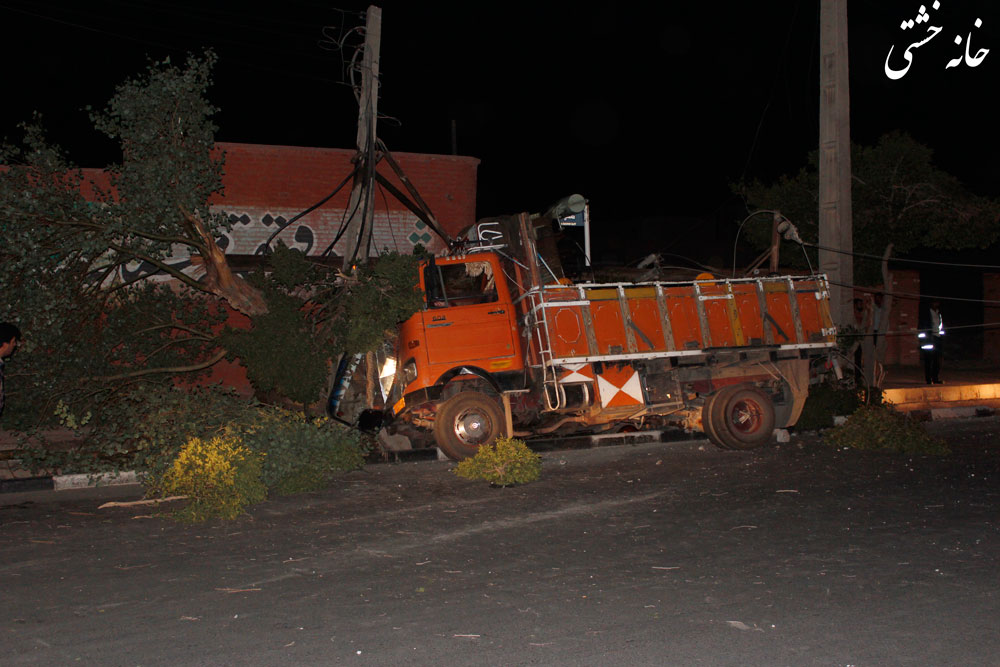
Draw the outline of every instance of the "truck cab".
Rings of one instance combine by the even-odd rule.
[[[525,359],[511,287],[506,277],[500,256],[492,252],[479,252],[448,257],[431,258],[420,266],[419,285],[425,296],[425,307],[400,325],[396,348],[398,369],[390,395],[392,419],[422,426],[432,426],[441,408],[459,393],[483,395],[489,398],[473,401],[475,410],[464,410],[457,434],[446,435],[435,433],[438,446],[450,456],[462,459],[484,442],[495,438],[503,424],[500,395],[503,391],[522,387],[524,383]],[[416,442],[396,444],[404,449],[416,446],[422,439],[417,433],[410,433]],[[467,396],[462,403],[472,400]]]

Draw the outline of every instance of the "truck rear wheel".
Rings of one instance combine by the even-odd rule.
[[[497,401],[486,395],[475,391],[465,391],[457,394],[443,403],[437,410],[434,425],[434,434],[437,445],[446,455],[455,460],[462,460],[475,455],[480,446],[492,443],[504,430],[504,421],[503,412]]]
[[[704,433],[712,443],[721,448],[728,449],[729,445],[721,439],[715,421],[712,416],[713,405],[721,392],[717,392],[706,396],[704,400],[702,411],[702,425]]]
[[[711,404],[710,419],[712,428],[716,431],[722,447],[741,450],[752,449],[766,444],[770,439],[774,430],[775,412],[773,403],[763,391],[751,385],[736,385],[724,389],[717,394]]]

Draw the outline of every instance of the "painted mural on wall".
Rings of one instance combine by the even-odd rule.
[[[284,227],[270,244],[275,245],[280,240],[287,246],[312,256],[327,255],[340,258],[347,250],[345,238],[334,241],[345,217],[345,210],[315,211],[301,221],[288,226],[288,221],[298,213],[276,214],[269,211],[249,210],[229,214],[230,229],[215,240],[227,255],[254,255],[267,253],[267,241],[275,232]],[[409,212],[391,211],[375,213],[373,236],[373,252],[394,251],[409,254],[419,244],[431,252],[438,252],[444,250],[444,244],[425,224]],[[164,263],[199,279],[203,273],[201,266],[192,263],[188,246],[175,245],[173,255]],[[169,276],[157,273],[157,268],[145,261],[131,263],[120,270],[122,280],[130,281],[145,275],[155,279],[168,280]]]

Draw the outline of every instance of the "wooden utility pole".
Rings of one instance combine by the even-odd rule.
[[[359,168],[355,176],[347,209],[349,217],[345,234],[345,259],[344,270],[349,271],[352,264],[367,262],[374,217],[374,187],[376,131],[381,25],[381,8],[369,5],[366,17],[365,41],[361,64],[362,86],[358,97],[359,111],[357,137],[357,157]]]
[[[850,118],[847,25],[847,0],[821,0],[821,22],[819,176],[819,245],[831,250],[819,249],[820,272],[826,273],[831,282],[831,310],[835,325],[844,326],[852,323],[853,280],[853,252],[850,148]]]

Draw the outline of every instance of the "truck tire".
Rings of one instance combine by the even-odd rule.
[[[717,394],[712,402],[710,421],[724,447],[730,449],[745,450],[759,447],[769,442],[774,430],[775,414],[773,403],[763,391],[751,385],[736,385],[725,388]]]
[[[490,444],[504,432],[504,418],[502,409],[495,399],[476,391],[462,391],[444,402],[437,410],[434,425],[434,437],[439,448],[451,459],[462,460],[475,455],[481,445]]]
[[[716,392],[705,397],[702,409],[702,424],[704,433],[712,443],[721,448],[728,449],[729,445],[721,439],[712,416],[712,409],[716,399],[721,392]]]

